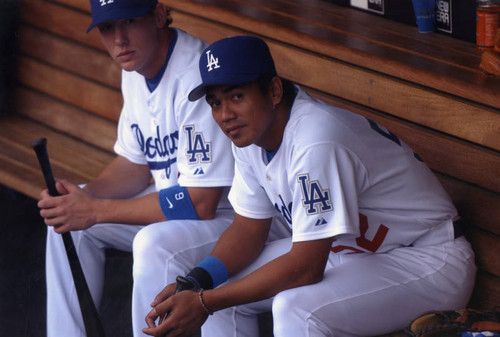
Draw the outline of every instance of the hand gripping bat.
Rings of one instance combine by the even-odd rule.
[[[181,276],[177,276],[176,280],[177,284],[176,288],[175,293],[177,293],[181,291],[188,290],[196,289],[197,285],[191,280],[185,277]],[[167,317],[168,317],[169,313],[168,311],[159,322],[160,325]],[[200,336],[199,332],[188,337],[200,337]],[[164,334],[159,337],[165,337],[165,335]]]
[[[70,232],[62,233],[62,238],[64,243],[72,274],[77,294],[87,337],[105,337],[104,329],[95,305],[92,298],[74,245]],[[45,181],[46,185],[51,196],[58,196],[59,194],[56,189],[55,184],[55,180],[52,171],[48,155],[46,138],[39,138],[32,141],[31,145],[37,156]]]

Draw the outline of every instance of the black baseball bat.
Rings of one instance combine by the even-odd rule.
[[[89,289],[75,248],[70,232],[64,232],[62,236],[70,266],[77,294],[87,337],[104,337],[105,335],[103,326]],[[55,181],[49,159],[47,148],[47,138],[39,138],[32,141],[31,146],[35,152],[43,174],[46,185],[51,196],[59,196],[55,186]]]

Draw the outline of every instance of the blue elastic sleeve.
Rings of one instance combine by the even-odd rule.
[[[162,211],[165,216],[167,220],[200,220],[189,195],[187,188],[177,185],[170,187],[159,191],[159,201]]]
[[[210,275],[212,279],[213,284],[213,288],[215,288],[226,281],[227,281],[228,277],[228,272],[226,267],[223,262],[219,259],[215,257],[209,256],[202,261],[197,267],[205,269]]]

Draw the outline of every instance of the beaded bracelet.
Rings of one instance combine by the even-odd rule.
[[[198,293],[199,295],[200,303],[202,307],[209,315],[213,315],[213,312],[209,310],[207,306],[205,304],[203,298],[203,289],[200,289],[199,293]]]

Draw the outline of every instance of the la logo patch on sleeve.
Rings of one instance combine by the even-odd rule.
[[[312,215],[325,212],[332,211],[333,207],[332,203],[329,189],[323,189],[320,184],[318,180],[310,181],[309,174],[300,174],[297,178],[301,188],[303,197],[302,203],[306,211],[307,215]]]
[[[208,163],[212,162],[212,146],[211,142],[205,142],[202,132],[195,132],[195,128],[194,125],[188,125],[183,127],[185,132],[186,132],[188,140],[188,145],[186,151],[186,155],[189,164]]]

